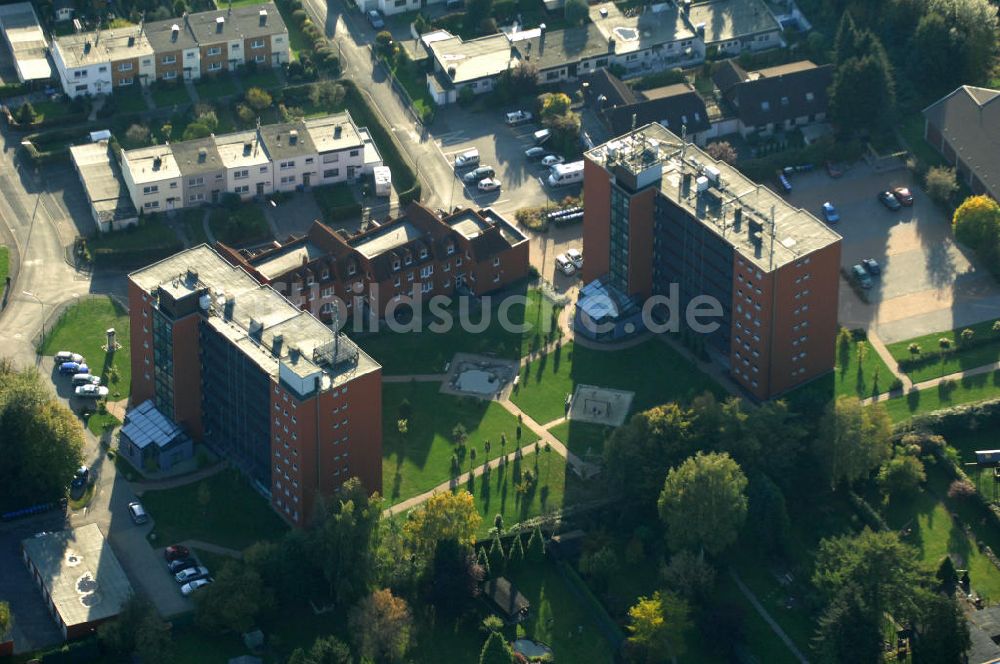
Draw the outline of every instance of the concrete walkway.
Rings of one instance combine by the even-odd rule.
[[[892,373],[893,376],[902,382],[902,392],[908,392],[912,388],[913,384],[909,376],[898,369],[898,364],[873,328],[867,331],[868,342],[885,363]]]
[[[787,635],[781,627],[770,615],[767,611],[760,603],[755,595],[744,583],[737,573],[730,567],[729,572],[732,579],[742,593],[748,600],[759,615],[765,620],[772,630],[783,642],[799,662],[803,664],[808,664],[808,660]]]
[[[217,545],[200,540],[188,539],[178,543],[192,549],[200,549],[208,552],[226,556],[239,560],[243,559],[243,552],[241,551]]]
[[[186,79],[184,82],[185,87],[190,97],[193,104],[196,105],[200,102],[200,97],[194,84],[192,80]]]
[[[198,482],[217,474],[226,468],[225,463],[217,463],[215,465],[190,473],[160,480],[142,480],[133,482],[132,485],[137,495],[142,495],[148,491],[156,491],[170,489]]]
[[[209,222],[211,214],[211,209],[206,207],[202,220],[203,229],[210,245],[214,245],[217,241],[212,230]]]

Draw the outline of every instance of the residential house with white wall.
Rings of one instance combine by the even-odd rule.
[[[303,121],[299,120],[294,122],[265,125],[260,128],[260,135],[272,159],[273,183],[274,191],[290,192],[300,188],[309,187],[318,183],[319,169],[317,149]]]
[[[114,88],[150,83],[155,75],[154,51],[141,26],[128,26],[120,28],[76,34],[55,38],[51,52],[64,92],[71,97],[85,95],[110,94]]]
[[[225,168],[213,137],[208,137],[184,141],[172,144],[172,151],[181,173],[183,182],[184,207],[196,206],[200,204],[220,202],[223,194],[227,193]]]
[[[256,130],[247,130],[213,137],[225,171],[226,191],[238,195],[244,200],[257,196],[264,196],[273,192],[273,171],[270,157]]]
[[[318,180],[313,184],[322,185],[343,182],[352,182],[363,173],[365,165],[364,140],[347,112],[324,117],[305,120],[305,127],[318,154]]]
[[[182,174],[170,145],[159,145],[134,150],[122,151],[122,172],[126,187],[136,209],[143,213],[167,211],[184,206],[182,179]]]

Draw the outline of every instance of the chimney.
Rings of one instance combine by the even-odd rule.
[[[246,156],[250,155],[252,148],[252,143],[250,142],[245,142],[243,146],[243,155]]]
[[[92,45],[90,41],[86,41],[84,47],[84,52],[85,54],[89,53],[92,47]]]
[[[176,42],[179,36],[180,26],[174,23],[171,27],[171,41]]]
[[[259,13],[259,25],[262,27],[266,26],[267,22],[268,14],[266,9],[261,9]]]
[[[289,137],[288,144],[291,145],[297,145],[298,134],[297,130],[291,130],[289,133]]]
[[[198,149],[198,162],[203,163],[207,160],[207,149],[203,147]]]
[[[153,170],[157,170],[161,167],[162,163],[162,158],[158,156],[156,156],[153,160]]]
[[[741,228],[743,208],[738,206],[734,211],[733,224],[735,232],[740,232]]]
[[[335,139],[339,139],[341,137],[342,133],[342,129],[341,125],[336,125],[334,129],[334,137]]]
[[[216,18],[216,33],[222,33],[224,28],[225,21],[225,17],[221,16]]]
[[[128,38],[127,43],[129,47],[133,47],[135,44],[135,36],[131,34]]]

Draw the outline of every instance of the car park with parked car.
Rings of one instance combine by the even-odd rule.
[[[525,150],[524,154],[527,159],[532,160],[538,160],[545,156],[546,152],[545,148],[540,146],[535,146]]]
[[[168,563],[179,559],[190,557],[190,552],[188,548],[182,545],[175,544],[169,546],[164,549],[164,555],[165,559]]]
[[[189,596],[198,589],[203,587],[212,583],[214,579],[210,578],[202,578],[194,580],[181,586],[181,593],[185,596]]]
[[[170,573],[175,575],[185,570],[198,566],[198,561],[190,557],[176,559],[167,563],[167,567]]]
[[[881,275],[881,266],[875,259],[871,258],[866,258],[861,261],[862,265],[869,274],[873,276]]]
[[[367,17],[368,21],[372,27],[377,30],[385,27],[385,24],[379,11],[375,9],[372,9],[367,12]]]
[[[487,178],[491,178],[496,174],[492,166],[481,166],[465,174],[462,178],[464,183],[469,184],[475,184]]]
[[[70,361],[71,362],[66,362],[59,365],[59,374],[66,375],[74,376],[78,374],[85,374],[89,373],[89,368],[86,364]]]
[[[147,523],[149,519],[148,515],[139,501],[133,501],[128,504],[129,514],[135,524],[140,525]]]
[[[906,206],[908,207],[913,205],[913,196],[911,190],[907,187],[898,187],[893,190],[893,194],[902,206]]]
[[[101,385],[101,377],[87,373],[80,373],[78,374],[74,374],[72,378],[72,385],[75,387],[86,385]]]
[[[200,579],[207,578],[209,575],[209,571],[206,567],[200,566],[196,566],[185,569],[179,572],[174,575],[175,580],[180,584],[185,584]]]
[[[879,202],[888,209],[892,211],[897,211],[903,206],[891,191],[886,190],[879,193],[878,198]]]
[[[864,290],[870,289],[873,285],[871,278],[863,266],[856,263],[851,269],[852,276]]]
[[[83,363],[85,358],[81,355],[70,351],[60,351],[55,354],[54,359],[55,363],[58,365],[69,362]]]
[[[565,159],[561,156],[553,154],[549,154],[541,159],[541,164],[546,167],[551,167],[560,164],[564,163]]]
[[[581,252],[575,248],[569,248],[565,253],[566,256],[577,270],[581,270],[583,267],[583,256]]]
[[[478,166],[480,162],[480,155],[478,149],[470,149],[459,154],[455,157],[454,166],[456,170]]]
[[[499,179],[491,177],[492,178],[487,178],[479,182],[477,186],[480,192],[492,192],[500,190],[501,186],[501,182]]]
[[[557,270],[566,276],[571,276],[576,273],[576,268],[572,262],[566,254],[560,254],[555,257],[555,262]]]
[[[821,210],[824,218],[828,224],[835,224],[839,222],[840,216],[835,207],[831,202],[827,201],[822,204]]]
[[[75,388],[74,394],[80,398],[103,398],[107,396],[109,392],[108,388],[103,386],[91,384],[85,384]]]
[[[516,110],[516,111],[505,113],[505,123],[510,126],[517,126],[532,121],[533,117],[532,113],[522,110]]]

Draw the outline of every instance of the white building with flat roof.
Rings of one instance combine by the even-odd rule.
[[[87,196],[95,223],[100,233],[127,227],[138,223],[138,214],[130,199],[129,193],[124,184],[119,167],[106,139],[70,147],[70,156]]]
[[[334,115],[305,120],[305,125],[317,152],[319,164],[317,184],[331,184],[341,182],[352,182],[363,173],[365,165],[364,142],[357,128],[349,114],[345,112]]]
[[[48,42],[31,3],[22,2],[0,6],[0,28],[5,42],[13,55],[14,65],[19,81],[23,82],[53,78],[54,72],[48,57]]]
[[[71,35],[55,39],[51,50],[53,59],[64,91],[70,97],[85,95],[110,94],[114,88],[131,86],[137,83],[145,84],[151,82],[155,76],[154,51],[141,26],[134,25],[109,30]]]
[[[237,194],[244,200],[257,196],[263,196],[273,193],[273,170],[270,157],[256,129],[217,136],[214,139],[226,173],[226,191]]]

